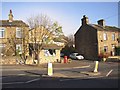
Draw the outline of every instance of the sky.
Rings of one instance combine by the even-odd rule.
[[[97,21],[101,19],[104,19],[106,23],[106,25],[114,26],[118,27],[118,15],[119,17],[118,8],[118,2],[17,2],[14,1],[10,2],[2,2],[2,4],[0,4],[2,8],[1,7],[2,15],[1,13],[3,21],[8,19],[9,10],[11,9],[13,13],[14,17],[14,20],[22,20],[27,23],[27,19],[33,15],[35,15],[33,16],[43,13],[41,14],[45,14],[50,17],[53,21],[57,21],[62,27],[63,31],[66,36],[71,34],[75,34],[78,29],[81,25],[81,20],[84,14],[85,15],[89,18],[89,23],[92,24],[97,24]]]

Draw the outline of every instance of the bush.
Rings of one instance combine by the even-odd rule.
[[[99,60],[102,60],[104,58],[108,58],[109,56],[109,54],[107,53],[100,53],[98,56]]]
[[[76,51],[74,47],[70,46],[69,48],[69,46],[65,46],[62,50],[61,52],[68,56],[72,53]]]
[[[119,47],[115,47],[115,55],[116,55],[120,56],[120,45]]]

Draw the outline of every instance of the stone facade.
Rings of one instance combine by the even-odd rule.
[[[75,47],[78,52],[83,55],[86,59],[89,58],[96,58],[98,50],[97,45],[97,32],[94,28],[87,25],[83,26],[82,26],[79,31],[79,32],[76,33],[75,38]]]
[[[9,15],[8,20],[0,20],[0,51],[2,58],[2,64],[17,64],[21,63],[21,62],[24,56],[24,60],[27,56],[26,64],[34,64],[34,63],[36,59],[34,54],[33,53],[33,49],[31,49],[30,45],[35,45],[35,42],[38,47],[38,43],[40,46],[40,44],[43,39],[43,37],[46,37],[50,32],[42,26],[36,27],[38,28],[29,29],[29,26],[21,20],[14,20],[13,17],[12,11],[11,9]],[[56,35],[51,34],[50,33],[49,38],[46,39],[47,43],[44,43],[44,45],[41,50],[39,55],[38,55],[40,58],[40,64],[42,63],[46,63],[50,61],[51,62],[60,62],[60,51],[65,45],[62,41],[58,42],[53,40],[53,38],[51,38],[55,36]],[[45,56],[45,52],[50,51],[48,50],[53,50],[55,51],[55,55]],[[18,56],[19,58],[18,62],[17,63],[17,58],[12,58]],[[21,54],[22,59],[20,57]],[[9,58],[10,56],[11,58],[11,59]],[[36,36],[36,41],[35,39]],[[60,40],[62,40],[61,38]],[[1,50],[2,48],[2,52]],[[35,47],[36,49],[36,46]],[[20,55],[17,55],[18,54]]]
[[[75,47],[79,54],[81,54],[87,59],[95,60],[99,58],[97,57],[102,54],[105,54],[109,56],[111,55],[115,55],[115,49],[114,49],[117,45],[118,47],[118,38],[120,31],[120,29],[116,27],[108,26],[105,25],[105,21],[103,19],[98,21],[98,25],[94,24],[89,24],[88,19],[88,17],[84,16],[83,15],[82,21],[82,25],[75,34]]]
[[[10,9],[9,19],[7,20],[0,20],[1,23],[0,28],[0,46],[1,44],[0,48],[3,50],[1,52],[6,55],[15,55],[16,53],[16,45],[21,45],[22,50],[24,50],[24,46],[27,45],[28,47],[28,42],[27,38],[28,40],[29,26],[26,24],[21,20],[13,20],[13,17],[12,12]],[[25,52],[28,53],[28,52],[29,51]],[[23,40],[24,38],[24,42]]]
[[[117,41],[118,37],[118,32],[116,31],[99,31],[98,29],[97,33],[98,37],[98,52],[99,54],[103,52],[105,50],[103,49],[105,45],[106,46],[108,47],[108,48],[107,52],[109,56],[114,56],[115,54],[114,55],[115,51],[114,50],[115,46],[118,46],[118,39]],[[107,40],[104,40],[103,35],[105,32],[107,35]],[[112,34],[115,34],[115,40],[112,40]]]
[[[55,35],[52,33],[50,33],[50,31],[45,29],[43,26],[39,26],[39,27],[31,29],[30,31],[29,29],[30,40],[29,38],[30,47],[30,51],[29,51],[31,56],[33,56],[33,60],[35,58],[35,54],[34,56],[35,52],[33,51],[34,49],[39,48],[38,50],[41,50],[40,53],[38,52],[40,51],[36,52],[40,55],[36,56],[36,57],[40,57],[39,58],[39,64],[51,62],[58,62],[56,61],[60,62],[60,50],[64,47],[64,43],[60,42],[59,43],[54,41],[54,39],[53,41]],[[49,50],[53,50],[55,51],[55,55],[50,55],[46,56],[45,53],[46,52],[48,51],[49,53]],[[45,36],[48,38],[46,39],[43,41],[44,37],[45,39],[44,35]],[[34,60],[36,63],[37,63],[38,58],[37,60]],[[39,47],[38,46],[42,47],[41,48],[41,49]],[[48,34],[48,37],[47,36]],[[35,47],[36,45],[36,48]]]

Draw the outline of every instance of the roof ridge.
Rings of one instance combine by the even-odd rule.
[[[105,27],[111,27],[115,28],[113,27],[120,29],[120,28],[116,27],[118,26],[113,26],[105,25]],[[95,25],[99,26],[101,25],[95,24],[88,24],[91,25]]]
[[[23,23],[23,20],[13,20],[13,22],[16,21],[22,21]],[[8,20],[0,20],[1,21],[10,21]]]
[[[105,30],[116,30],[120,31],[120,28],[119,28],[115,26],[109,26],[107,25],[104,27],[97,24],[87,24],[89,25],[93,27],[93,28]]]

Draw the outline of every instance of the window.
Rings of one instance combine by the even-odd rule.
[[[112,36],[112,40],[115,41],[115,33],[113,33]]]
[[[103,35],[103,39],[106,40],[107,40],[107,33],[104,33]]]
[[[4,51],[5,48],[5,44],[0,44],[0,50],[3,51]]]
[[[22,44],[17,44],[16,47],[16,51],[20,54],[22,51]]]
[[[16,37],[18,38],[22,38],[22,35],[21,28],[18,28],[17,26],[16,31]]]
[[[55,49],[47,49],[49,50],[44,50],[44,55],[47,56],[55,56],[56,54]]]
[[[4,38],[5,36],[5,29],[4,28],[0,28],[0,38]]]
[[[108,52],[108,46],[104,46],[104,52]]]
[[[5,44],[0,44],[0,48],[1,48],[5,47]]]

